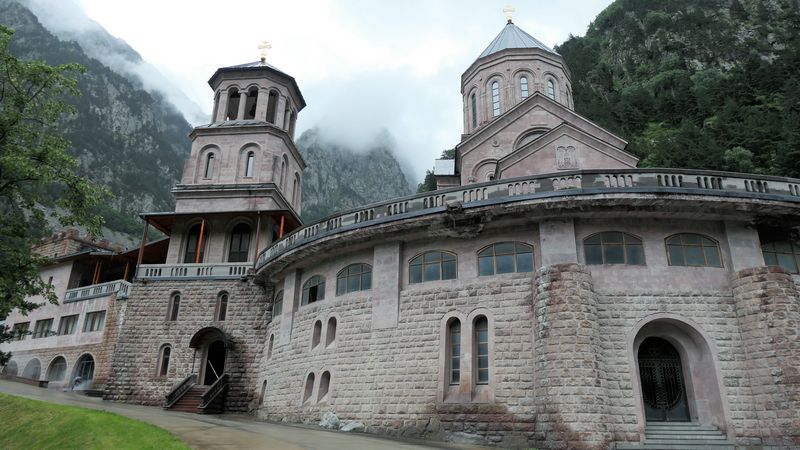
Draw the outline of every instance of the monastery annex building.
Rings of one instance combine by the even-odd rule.
[[[142,247],[129,253],[64,233],[42,244],[40,251],[54,258],[42,276],[52,276],[62,301],[24,316],[12,314],[5,321],[21,338],[2,347],[14,355],[3,371],[7,376],[56,387],[90,389],[107,399],[202,413],[226,411],[251,412],[266,420],[315,423],[325,411],[364,425],[366,432],[539,449],[800,448],[800,180],[748,174],[672,169],[640,169],[625,140],[574,112],[570,73],[561,56],[509,21],[461,77],[464,133],[452,159],[436,161],[437,191],[367,205],[306,224],[301,219],[304,161],[293,141],[296,117],[307,103],[293,77],[262,61],[218,69],[209,81],[215,97],[212,121],[191,131],[191,153],[175,189],[175,211],[142,213],[146,226]],[[147,239],[155,228],[168,237]]]

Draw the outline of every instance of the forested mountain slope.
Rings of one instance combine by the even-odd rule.
[[[790,0],[617,0],[597,16],[584,37],[572,37],[557,48],[572,71],[575,106],[578,112],[630,141],[629,150],[644,158],[640,165],[730,170],[800,177],[800,1]]]

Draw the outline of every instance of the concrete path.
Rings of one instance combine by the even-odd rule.
[[[482,447],[452,445],[432,442],[397,440],[357,433],[346,433],[309,427],[270,423],[257,421],[248,416],[230,414],[217,416],[172,412],[167,412],[161,408],[110,402],[70,392],[40,388],[16,382],[0,379],[0,392],[37,400],[107,411],[153,424],[169,431],[195,449],[242,449],[299,450],[303,449],[338,450],[368,450],[457,448],[462,449],[478,449]]]

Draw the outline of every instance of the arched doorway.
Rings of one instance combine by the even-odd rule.
[[[47,371],[46,379],[50,382],[62,382],[66,376],[67,366],[65,358],[63,356],[59,356],[54,358],[49,367]]]
[[[23,372],[22,377],[33,380],[39,380],[41,373],[41,364],[38,359],[34,358],[28,362]]]
[[[86,390],[91,389],[95,366],[95,362],[91,354],[83,354],[78,360],[73,371],[71,382],[72,384],[72,389],[77,390]]]
[[[691,421],[686,397],[686,388],[683,376],[683,371],[679,353],[670,343],[663,339],[655,337],[647,337],[640,346],[638,353],[638,359],[643,402],[647,421]]]
[[[2,370],[2,374],[10,376],[17,376],[18,372],[17,362],[13,361],[8,361]]]
[[[224,373],[226,354],[226,348],[225,343],[221,340],[216,340],[208,345],[205,360],[205,368],[203,376],[203,385],[211,385]]]

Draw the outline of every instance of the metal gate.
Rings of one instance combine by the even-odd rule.
[[[644,340],[640,346],[638,354],[638,359],[645,413],[647,421],[686,421],[690,420],[680,357],[675,348],[663,339],[650,337]]]

